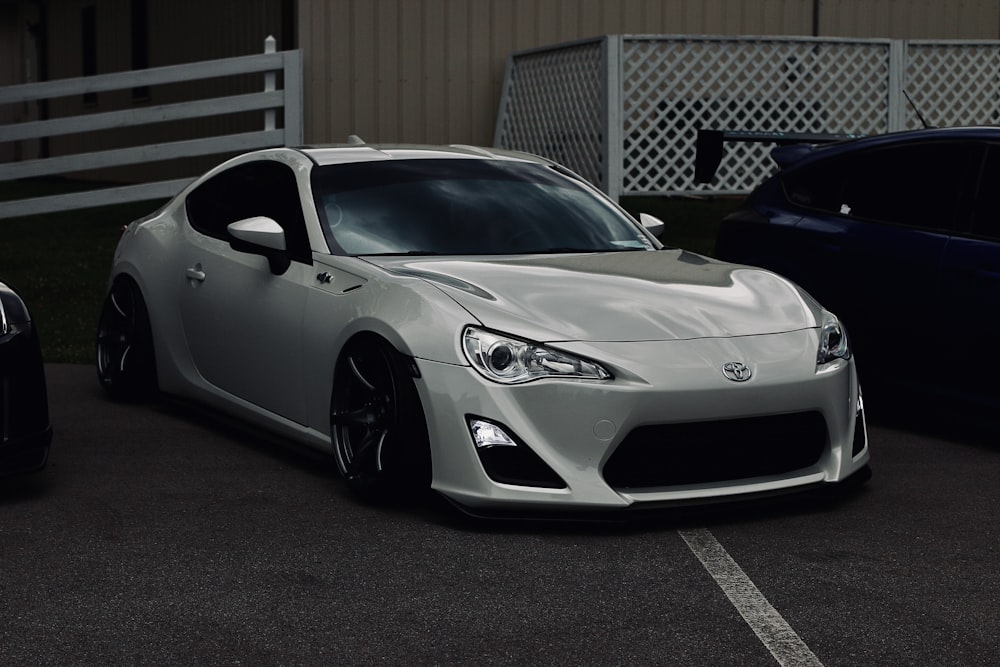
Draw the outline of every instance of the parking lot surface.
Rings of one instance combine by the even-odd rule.
[[[831,502],[788,501],[763,507],[669,516],[627,524],[483,523],[461,518],[442,502],[422,502],[409,507],[370,507],[351,497],[330,463],[285,449],[267,438],[179,404],[123,405],[105,399],[89,366],[49,365],[47,371],[55,437],[49,466],[39,474],[0,481],[0,664],[459,664],[964,665],[993,663],[1000,654],[1000,518],[1000,443],[987,418],[973,428],[968,421],[926,420],[926,410],[880,420],[878,406],[868,400],[874,476],[867,486]]]

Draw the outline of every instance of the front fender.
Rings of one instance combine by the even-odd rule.
[[[126,275],[136,283],[146,303],[152,332],[159,388],[166,393],[183,393],[184,387],[197,381],[193,376],[193,367],[174,298],[175,254],[178,238],[178,222],[169,216],[174,210],[167,207],[156,215],[133,222],[125,228],[115,250],[107,289],[120,276]]]
[[[362,266],[350,258],[326,258],[315,263],[316,273],[329,275],[309,292],[303,324],[306,367],[304,373],[307,382],[308,418],[310,426],[325,433],[329,431],[329,404],[334,369],[341,350],[350,339],[362,333],[373,333],[383,338],[404,355],[446,364],[468,365],[461,348],[460,334],[465,325],[479,322],[439,289],[419,278],[395,275],[374,267]]]

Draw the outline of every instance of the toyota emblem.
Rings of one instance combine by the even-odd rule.
[[[744,382],[750,379],[752,374],[751,368],[740,362],[728,362],[723,365],[722,371],[725,377],[730,380],[736,382]]]

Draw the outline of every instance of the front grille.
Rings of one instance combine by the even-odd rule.
[[[811,466],[818,462],[827,446],[828,436],[825,420],[818,411],[792,414],[717,421],[642,426],[632,431],[616,449],[604,467],[603,474],[607,483],[615,489],[634,489],[732,481],[770,475],[785,474]]]

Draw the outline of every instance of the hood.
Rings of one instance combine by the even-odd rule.
[[[393,273],[420,278],[434,284],[461,305],[485,327],[543,342],[572,341],[604,342],[657,341],[779,333],[817,326],[821,309],[810,297],[784,278],[765,270],[725,263],[681,250],[659,250],[592,254],[431,258],[377,257],[365,259]]]

